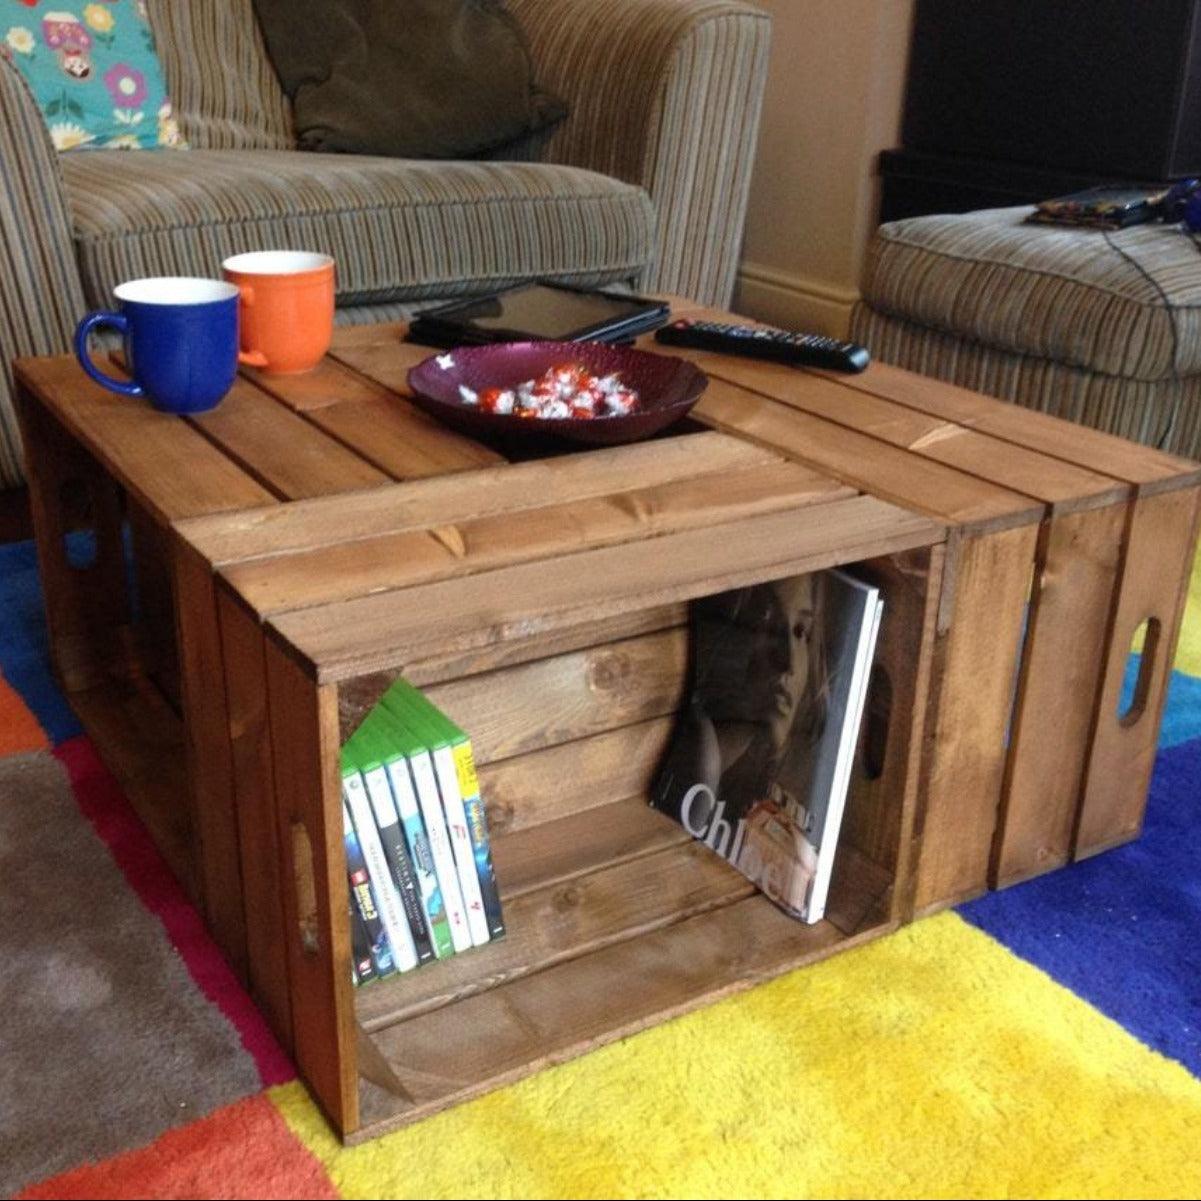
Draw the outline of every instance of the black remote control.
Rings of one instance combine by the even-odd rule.
[[[681,319],[677,319],[655,332],[655,339],[662,343],[782,362],[796,366],[808,366],[852,373],[862,372],[870,362],[869,352],[862,346],[820,335],[794,333],[770,328]]]

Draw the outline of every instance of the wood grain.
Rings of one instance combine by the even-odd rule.
[[[244,377],[263,391],[296,412],[302,412],[336,403],[353,403],[380,399],[388,394],[386,389],[342,365],[331,357],[327,357],[312,370],[298,374],[268,374],[254,368],[246,367],[241,368]]]
[[[393,479],[408,479],[440,475],[491,465],[503,460],[497,453],[438,424],[406,400],[391,396],[374,400],[337,403],[307,411],[307,419]]]
[[[880,925],[849,940],[828,922],[809,927],[785,917],[762,897],[754,897],[562,964],[377,1033],[372,1038],[412,1092],[418,1104],[403,1109],[385,1096],[368,1093],[364,1098],[364,1128],[351,1141],[368,1138],[706,1004],[885,932],[890,926]],[[638,988],[614,988],[613,981],[639,981]],[[457,1048],[453,1058],[436,1052],[449,1044]]]
[[[237,380],[224,400],[213,410],[188,418],[194,426],[258,482],[282,499],[291,500],[373,487],[390,481],[390,477],[245,380]]]
[[[763,515],[718,526],[486,572],[460,580],[440,582],[272,617],[271,624],[323,680],[343,679],[367,672],[403,665],[434,650],[464,649],[557,629],[643,607],[649,607],[929,544],[941,538],[941,526],[867,496],[821,505],[821,521],[801,522],[793,512]]]
[[[239,899],[243,905],[250,991],[285,1050],[294,1051],[287,957],[288,936],[284,899],[288,882],[282,870],[283,859],[275,797],[275,781],[269,722],[264,636],[254,616],[222,588],[217,588],[216,603],[224,663],[223,688],[226,707],[225,754],[230,766],[237,837],[234,862],[241,865]]]
[[[1043,525],[1037,555],[1039,566],[1028,620],[1022,671],[1018,687],[992,872],[992,887],[1003,887],[1063,865],[1070,859],[1072,834],[1080,798],[1085,761],[1109,627],[1126,522],[1126,505],[1115,505],[1099,510],[1056,516]]]
[[[925,804],[919,807],[914,829],[916,869],[913,881],[913,913],[918,916],[978,895],[987,889],[991,848],[999,809],[1006,759],[1006,743],[1022,650],[1025,609],[1030,592],[1038,527],[1028,525],[983,538],[953,534],[947,548],[947,571],[953,587],[944,590],[934,651],[930,720],[924,766]]]
[[[514,835],[548,821],[560,820],[628,797],[646,794],[675,725],[674,714],[650,719],[492,763],[480,769],[481,794],[486,804],[490,830],[496,835]]]
[[[702,352],[690,352],[687,356],[712,376],[775,399],[795,409],[933,461],[1048,504],[1062,512],[1125,500],[1130,491],[1127,483],[991,435],[967,425],[938,416],[777,363],[748,360]]]
[[[784,510],[796,512],[805,507],[856,496],[855,491],[785,461],[739,471],[643,487],[616,494],[525,510],[517,520],[512,512],[457,522],[447,519],[432,529],[417,529],[356,542],[341,542],[305,553],[229,565],[222,570],[223,577],[255,611],[264,616],[472,574],[509,565],[717,525]]]
[[[249,962],[238,825],[235,801],[235,766],[230,753],[229,717],[225,686],[226,663],[219,634],[212,576],[205,561],[181,540],[175,540],[170,549],[180,658],[187,779],[193,812],[194,853],[205,902],[206,917],[211,932],[243,985],[249,980]]]
[[[891,502],[946,522],[984,529],[1002,529],[1039,520],[1043,507],[1029,498],[837,424],[798,411],[762,395],[717,380],[712,382],[693,413],[707,425],[778,450],[795,460]]]
[[[682,698],[687,661],[687,632],[681,628],[577,651],[482,676],[450,681],[424,690],[429,699],[471,735],[477,763],[482,765],[677,711]]]
[[[498,880],[502,880],[506,900],[568,881],[611,866],[634,860],[664,849],[690,842],[691,837],[678,822],[669,820],[648,805],[645,792],[507,834],[493,830],[493,859]]]
[[[1083,425],[980,394],[955,385],[877,362],[860,375],[850,377],[819,373],[842,386],[884,397],[913,407],[919,411],[952,420],[1026,448],[1138,486],[1144,494],[1190,486],[1201,480],[1201,465]]]
[[[434,1008],[456,1004],[466,997],[617,942],[640,937],[657,928],[747,897],[755,890],[745,878],[702,844],[689,839],[633,860],[610,864],[562,884],[550,884],[508,899],[502,894],[507,932],[505,937],[406,974],[357,991],[356,1008],[359,1023],[370,1033]],[[529,838],[543,840],[542,857],[548,878],[555,874],[556,856],[575,852],[558,841],[560,823],[550,823],[528,833]],[[661,814],[649,813],[661,826],[675,824]]]
[[[314,687],[285,650],[268,640],[265,652],[269,715],[290,994],[299,1001],[292,1009],[294,1055],[298,1066],[324,1113],[339,1131],[350,1132],[359,1127],[356,1034],[352,991],[348,885],[342,831],[336,698],[332,687]]]
[[[109,392],[85,378],[73,356],[18,360],[14,368],[29,390],[43,404],[49,406],[72,434],[83,439],[96,459],[145,508],[162,523],[197,515],[274,504],[277,498],[185,421]]]
[[[215,565],[304,552],[341,543],[387,536],[402,531],[519,512],[549,504],[568,504],[626,491],[781,462],[779,455],[723,434],[707,434],[591,451],[587,454],[480,469],[468,476],[432,477],[380,490],[199,518],[181,523],[181,533]]]
[[[1172,661],[1183,615],[1195,547],[1201,490],[1187,489],[1142,498],[1135,504],[1128,528],[1118,593],[1098,700],[1096,722],[1089,750],[1073,852],[1078,860],[1138,836],[1141,829]],[[1149,636],[1141,685],[1142,699],[1124,718],[1118,712],[1122,683],[1134,634],[1144,621],[1154,621],[1159,628]]]

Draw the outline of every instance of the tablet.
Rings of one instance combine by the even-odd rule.
[[[612,342],[630,339],[666,323],[671,309],[665,302],[617,293],[581,290],[553,284],[537,283],[492,296],[449,304],[420,314],[409,326],[408,340],[440,348],[517,341],[593,341]]]

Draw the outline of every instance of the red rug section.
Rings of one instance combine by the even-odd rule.
[[[115,780],[102,763],[89,739],[81,735],[63,743],[53,751],[66,769],[80,809],[110,851],[130,887],[148,909],[158,917],[198,987],[236,1029],[245,1048],[256,1064],[265,1088],[295,1079],[295,1069],[206,931],[199,915],[164,861]]]
[[[236,1103],[181,1128],[166,1133],[147,1147],[61,1174],[19,1193],[18,1198],[335,1198],[339,1196],[319,1161],[295,1138],[267,1095],[259,1095]]]

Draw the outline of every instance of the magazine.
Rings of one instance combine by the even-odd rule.
[[[668,814],[742,872],[784,910],[808,923],[820,921],[824,913],[882,608],[878,588],[834,569],[704,597],[692,604],[690,695],[651,791],[651,805]]]

